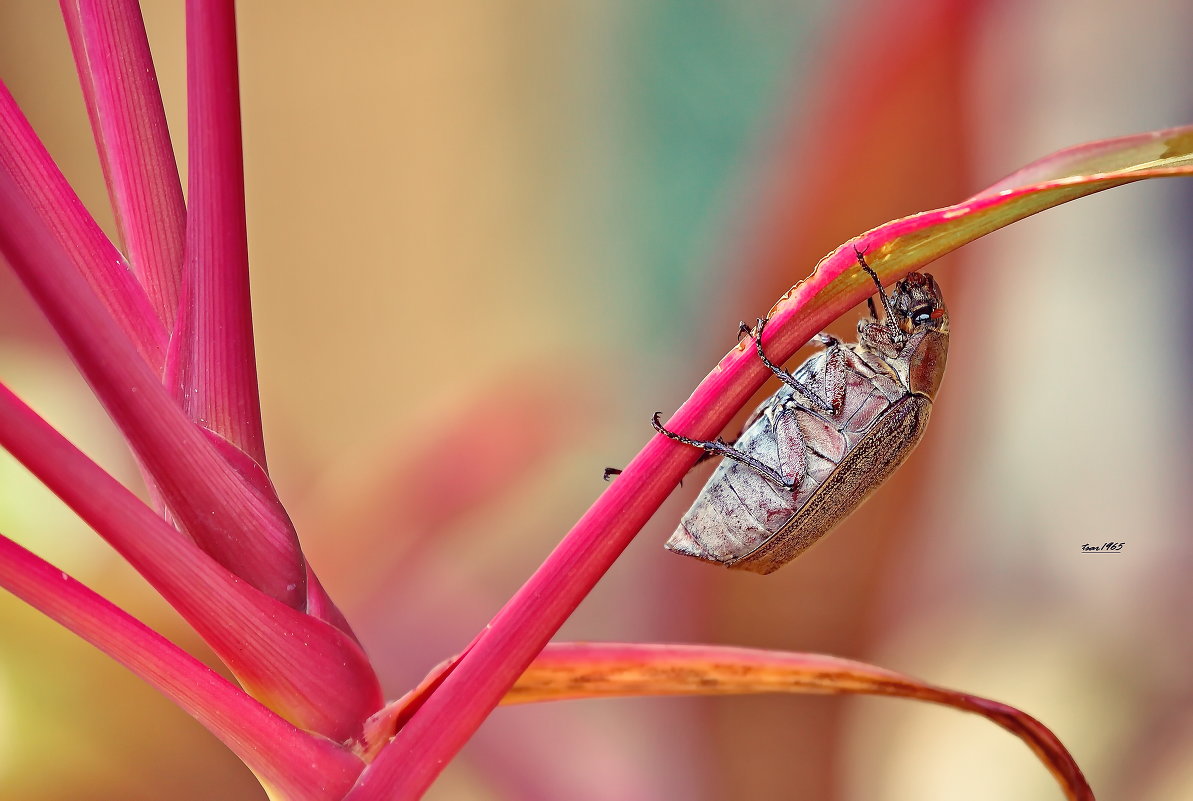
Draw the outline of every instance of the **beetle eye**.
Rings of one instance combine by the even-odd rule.
[[[922,308],[912,312],[910,318],[913,325],[920,325],[927,324],[932,318],[931,310],[927,308]]]

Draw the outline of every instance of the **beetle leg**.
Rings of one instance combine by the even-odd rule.
[[[882,285],[880,278],[867,263],[862,252],[855,245],[854,250],[857,261],[862,268],[872,279],[875,284],[886,315],[885,325],[889,332],[892,340],[900,346],[906,340],[903,333],[898,327],[891,303]],[[876,318],[875,310],[871,300],[870,305],[871,315]]]
[[[656,412],[652,419],[652,425],[658,433],[683,444],[702,449],[711,456],[723,456],[744,465],[778,486],[789,491],[793,490],[795,482],[786,480],[777,470],[738,450],[720,438],[714,441],[705,441],[692,439],[666,429],[660,422],[660,413]]]
[[[764,364],[787,385],[798,392],[814,406],[823,411],[832,413],[835,407],[823,399],[820,395],[797,379],[789,372],[771,362],[765,354],[761,342],[762,333],[767,321],[763,318],[758,318],[756,333],[754,337],[757,353]]]
[[[799,406],[793,399],[779,405],[771,418],[771,432],[776,448],[776,466],[781,475],[790,477],[790,486],[794,494],[794,488],[808,473],[808,456],[809,446],[798,418],[797,411],[802,411],[807,414],[821,417],[816,411]]]
[[[834,415],[838,414],[844,403],[847,384],[847,361],[844,349],[837,347],[830,349],[826,356],[824,375],[825,392],[832,406],[832,411]]]
[[[826,347],[842,344],[842,340],[827,332],[822,331],[816,334],[812,339],[818,343]],[[744,322],[739,322],[738,341],[740,343],[742,337],[751,333],[751,328]]]
[[[608,483],[612,478],[624,473],[622,469],[611,467],[605,467],[603,473],[603,480]],[[709,459],[713,458],[713,454],[705,452],[697,460],[697,465]],[[679,486],[683,487],[683,481],[681,478]]]
[[[902,350],[903,334],[896,327],[893,333],[890,326],[882,322],[875,320],[864,318],[857,323],[858,341],[868,347],[874,349],[887,358],[896,358]]]

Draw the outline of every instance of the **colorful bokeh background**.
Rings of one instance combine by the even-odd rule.
[[[349,4],[239,4],[252,277],[262,397],[272,473],[325,584],[350,615],[394,698],[472,637],[603,488],[601,468],[625,463],[648,436],[651,412],[673,410],[734,341],[738,320],[753,320],[840,241],[892,218],[957,201],[1036,157],[1074,143],[1193,120],[1193,5],[1158,0],[1063,2],[691,0],[459,3],[359,1]],[[1193,605],[1189,430],[1193,182],[1132,184],[1020,222],[933,265],[953,313],[950,367],[925,443],[884,489],[822,544],[771,578],[731,573],[665,553],[660,545],[700,486],[706,467],[677,492],[564,629],[562,639],[709,642],[841,654],[1013,704],[1046,722],[1074,752],[1101,800],[1184,801],[1193,797]],[[498,710],[429,794],[432,799],[933,801],[1060,798],[1052,779],[1019,742],[985,720],[913,702],[873,698],[760,697],[591,701]],[[0,594],[0,799],[263,799],[252,775],[199,726],[120,667],[9,596]],[[36,0],[0,3],[0,73],[93,213],[112,232],[111,216],[57,4]],[[129,454],[8,269],[0,270],[0,378],[128,484],[138,482]],[[0,528],[204,657],[204,647],[118,558],[7,456],[0,456]],[[182,2],[143,2],[174,139],[186,163]],[[1083,555],[1082,543],[1126,542],[1120,555]]]

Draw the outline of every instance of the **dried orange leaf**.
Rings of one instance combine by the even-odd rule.
[[[770,693],[859,694],[895,696],[927,701],[982,715],[1021,739],[1035,753],[1055,777],[1070,801],[1093,801],[1094,795],[1076,762],[1056,736],[1036,719],[1008,705],[961,692],[937,687],[905,675],[868,664],[825,655],[748,649],[721,646],[608,643],[551,643],[528,668],[505,697],[502,704],[603,697],[682,695],[725,695]]]

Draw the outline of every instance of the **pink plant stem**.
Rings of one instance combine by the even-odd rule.
[[[0,169],[8,176],[38,215],[41,226],[49,229],[67,253],[75,271],[83,276],[142,360],[160,376],[165,360],[168,334],[123,257],[112,244],[83,205],[29,124],[6,87],[0,82]]]
[[[183,293],[176,345],[172,345],[168,374],[176,382],[183,405],[193,419],[223,437],[265,469],[266,465],[259,400],[251,313],[234,5],[233,0],[189,0],[186,5],[189,168],[189,203]]]
[[[697,458],[696,450],[656,435],[579,521],[533,575],[482,631],[469,649],[364,772],[346,801],[415,801],[434,780],[682,478]],[[871,266],[887,284],[974,239],[1046,208],[1131,181],[1191,174],[1187,129],[1174,129],[1152,149],[1178,165],[1141,169],[1127,161],[1120,172],[1073,176],[1047,183],[1004,190],[993,196],[978,195],[963,203],[894,220],[842,245],[823,259],[810,276],[784,295],[771,311],[764,341],[772,360],[782,364],[826,324],[873,293],[872,286],[855,262],[854,247],[866,253]],[[726,355],[665,426],[699,440],[713,438],[772,374],[758,361],[747,341]]]
[[[456,666],[365,771],[346,801],[412,801],[419,798],[497,704],[693,465],[699,454],[696,450],[656,434],[619,475],[510,601],[501,609]],[[857,269],[851,247],[844,246],[830,256],[784,300],[782,310],[774,312],[766,334],[767,351],[781,364],[827,323],[865,297],[869,290],[862,285],[852,293],[832,292],[833,281],[844,272]],[[772,375],[757,359],[752,348],[740,344],[718,364],[665,426],[695,438],[712,439]]]
[[[193,420],[225,440],[255,463],[256,469],[241,469],[265,493],[274,494],[268,482],[257,375],[251,310],[235,12],[235,0],[188,0],[186,8],[189,166],[189,203],[182,297],[176,333],[167,358],[167,383],[178,392],[183,406]],[[306,610],[353,636],[346,619],[308,568],[297,587],[305,593]]]
[[[696,461],[699,453],[657,434],[627,466],[542,565],[497,615],[444,681],[365,771],[346,801],[420,798],[431,782],[487,716]],[[713,437],[771,374],[740,347],[723,360],[667,425],[696,437]],[[814,333],[823,323],[809,319],[800,326]]]
[[[361,769],[360,760],[328,740],[295,728],[156,632],[50,564],[0,534],[0,585],[121,663],[173,701],[227,745],[264,782],[281,790],[286,801],[326,801],[341,798]]]
[[[172,330],[177,313],[186,227],[186,212],[180,179],[138,0],[61,0],[61,5],[124,250],[155,311],[167,330]]]

